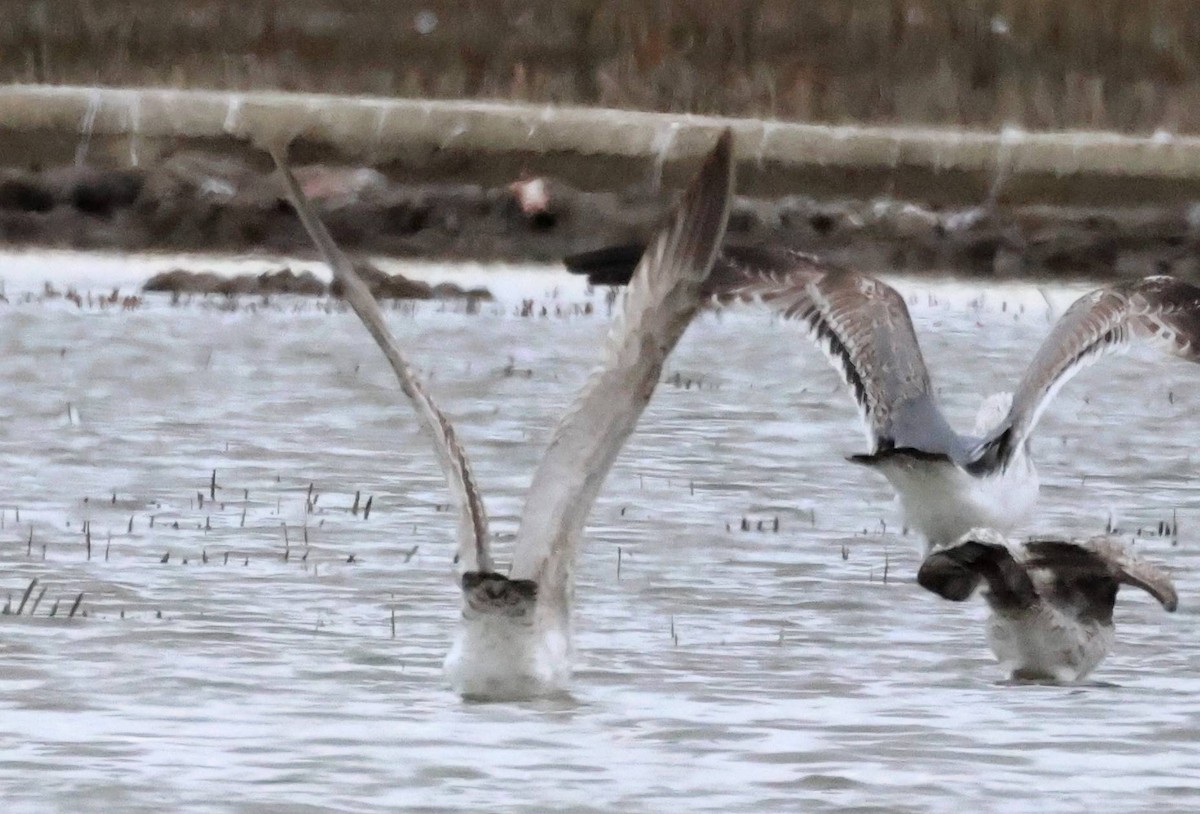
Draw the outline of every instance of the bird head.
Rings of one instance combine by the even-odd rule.
[[[471,612],[477,616],[484,615],[499,616],[517,620],[531,620],[536,604],[538,590],[537,581],[524,579],[514,580],[493,572],[470,571],[463,574],[461,581],[465,605],[464,612]]]

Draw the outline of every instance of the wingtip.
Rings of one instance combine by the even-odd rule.
[[[646,249],[645,244],[620,244],[566,256],[561,260],[569,273],[587,275],[590,285],[627,285]],[[701,167],[689,185],[685,194],[688,198],[703,197],[708,203],[720,195],[722,208],[728,209],[734,188],[733,131],[728,126],[719,132],[715,143],[705,157]],[[723,186],[723,194],[715,192]],[[687,207],[686,202],[679,206]]]
[[[1124,581],[1144,590],[1156,599],[1164,610],[1169,613],[1177,612],[1179,600],[1177,592],[1169,577],[1160,574],[1159,579],[1143,581],[1135,577]]]
[[[1179,602],[1178,595],[1174,585],[1169,576],[1150,565],[1150,568],[1138,569],[1139,573],[1129,575],[1127,582],[1144,590],[1156,599],[1164,610],[1169,613],[1177,612]]]
[[[687,268],[684,274],[689,277],[702,280],[710,274],[719,247],[723,240],[734,195],[733,137],[730,128],[724,128],[672,213],[672,225],[667,228],[682,238],[682,243],[677,246],[678,258],[687,260],[680,269]]]
[[[728,176],[728,184],[731,196],[734,183],[735,170],[734,165],[734,138],[732,128],[726,127],[721,130],[711,152],[710,161],[724,169]]]
[[[725,127],[719,133],[716,141],[705,158],[700,170],[696,175],[690,187],[691,192],[716,186],[716,179],[722,179],[726,198],[732,198],[734,185],[733,132],[731,128]]]
[[[713,149],[713,154],[717,160],[724,162],[728,162],[732,160],[733,140],[733,131],[731,127],[724,127],[720,131],[715,145]]]

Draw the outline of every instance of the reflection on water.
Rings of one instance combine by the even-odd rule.
[[[458,605],[450,574],[452,523],[438,469],[379,354],[351,315],[304,308],[229,313],[156,301],[137,313],[88,313],[61,306],[0,305],[0,410],[0,591],[18,601],[33,577],[48,591],[35,617],[0,616],[0,793],[8,810],[215,810],[547,810],[816,811],[847,807],[885,811],[1094,811],[1097,792],[1120,809],[1193,810],[1200,777],[1200,661],[1195,610],[1200,590],[1200,499],[1192,486],[1200,418],[1196,369],[1157,357],[1117,358],[1085,372],[1061,394],[1044,420],[1035,445],[1044,485],[1038,531],[1100,532],[1109,520],[1149,536],[1137,545],[1175,572],[1183,607],[1171,616],[1136,591],[1121,594],[1117,648],[1086,687],[1005,686],[984,645],[982,604],[950,605],[916,588],[915,540],[902,537],[884,480],[841,460],[864,444],[849,397],[799,331],[754,311],[703,317],[688,334],[595,509],[578,574],[577,673],[571,697],[524,704],[465,704],[444,689],[439,672]],[[523,494],[550,428],[589,371],[606,324],[602,302],[595,317],[516,319],[507,307],[473,317],[426,306],[389,317],[470,448],[505,555]],[[947,289],[907,283],[923,343],[952,421],[968,428],[982,391],[1011,385],[1048,326],[1044,301],[1033,289],[995,291],[974,305]],[[50,603],[82,592],[88,619],[46,618]],[[1176,513],[1180,544],[1148,534]]]

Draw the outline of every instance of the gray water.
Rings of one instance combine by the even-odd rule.
[[[982,603],[948,604],[915,586],[916,539],[904,536],[885,481],[842,460],[865,445],[853,405],[835,376],[796,328],[751,311],[701,318],[689,332],[594,510],[578,572],[577,667],[571,698],[518,704],[466,704],[446,689],[439,672],[459,608],[451,573],[453,521],[438,468],[379,354],[351,314],[284,299],[255,312],[153,301],[131,314],[34,303],[0,304],[0,509],[0,593],[17,605],[31,578],[47,591],[35,615],[0,616],[0,795],[6,811],[546,811],[1193,811],[1200,799],[1200,648],[1200,498],[1193,487],[1200,422],[1197,368],[1151,354],[1111,359],[1077,377],[1045,415],[1035,448],[1044,483],[1036,532],[1100,533],[1111,518],[1176,576],[1182,608],[1172,616],[1134,590],[1120,595],[1117,648],[1084,687],[1006,686],[984,643]],[[591,368],[607,322],[602,297],[593,316],[521,318],[506,304],[473,316],[427,304],[388,317],[469,447],[505,557],[525,488],[551,428]],[[1045,304],[1033,289],[990,291],[982,302],[902,281],[949,417],[967,430],[983,392],[1010,387],[1049,326]],[[369,519],[349,512],[356,491],[373,502]],[[1178,543],[1155,532],[1176,513]],[[85,592],[79,616],[64,618],[77,593]],[[81,529],[90,521],[91,559]]]

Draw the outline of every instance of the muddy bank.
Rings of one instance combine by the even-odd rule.
[[[198,153],[177,154],[148,168],[59,167],[40,171],[0,170],[0,240],[11,244],[83,249],[260,252],[312,256],[311,244],[267,165]],[[550,179],[544,182],[549,204],[532,210],[512,184],[490,187],[471,184],[399,184],[373,170],[301,165],[296,174],[340,245],[347,250],[403,258],[550,262],[595,242],[635,240],[667,203],[645,188],[619,193],[588,193]]]
[[[1107,277],[1166,271],[1192,278],[1199,276],[1200,208],[1181,204],[1132,208],[1007,206],[1001,189],[996,203],[967,209],[943,209],[891,200],[818,200],[807,196],[739,200],[729,228],[730,241],[783,243],[866,269],[970,274],[981,277]],[[81,249],[258,252],[312,256],[309,240],[266,166],[198,153],[178,154],[148,168],[106,169],[79,167],[0,171],[0,239],[11,244]],[[373,170],[316,166],[298,167],[298,176],[342,247],[352,252],[418,259],[553,262],[568,254],[644,238],[665,210],[669,196],[640,183],[616,192],[586,192],[554,178],[525,178],[498,186],[399,183]],[[185,283],[235,293],[274,287],[315,294],[319,281],[281,274],[267,279]],[[435,291],[374,278],[379,296],[439,296]]]

